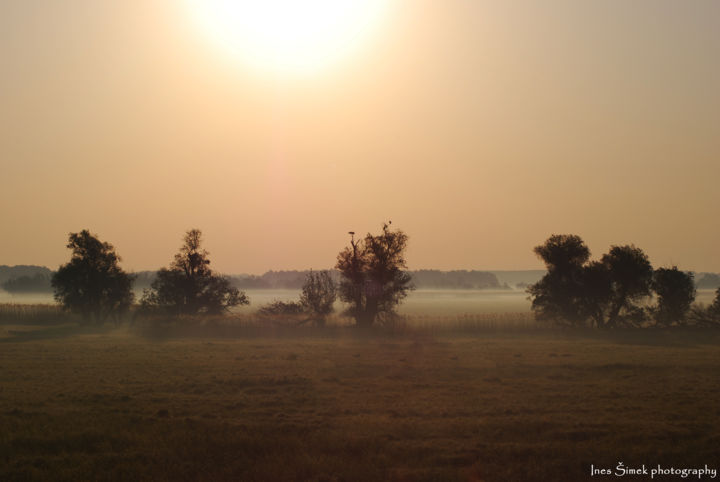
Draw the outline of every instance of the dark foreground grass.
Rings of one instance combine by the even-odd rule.
[[[587,480],[590,466],[609,467],[645,464],[681,467],[720,466],[720,347],[706,338],[646,335],[639,339],[515,333],[474,336],[355,336],[337,329],[332,336],[267,338],[150,340],[127,332],[77,334],[60,338],[4,338],[0,344],[0,480],[490,480]]]

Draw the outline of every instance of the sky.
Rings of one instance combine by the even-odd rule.
[[[656,267],[676,265],[682,269],[720,272],[719,182],[720,178],[720,2],[645,0],[574,1],[391,0],[361,46],[318,71],[301,75],[258,68],[218,47],[181,0],[6,0],[0,3],[0,213],[3,227],[0,239],[0,264],[37,264],[55,268],[68,260],[67,233],[88,229],[115,246],[127,270],[146,270],[168,265],[188,228],[201,228],[214,268],[225,273],[261,273],[267,270],[329,268],[349,240],[348,231],[379,233],[384,220],[409,234],[407,261],[410,269],[542,269],[531,249],[555,233],[579,234],[598,258],[613,245],[634,243],[646,252]]]

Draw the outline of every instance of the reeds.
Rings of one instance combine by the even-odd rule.
[[[332,315],[326,320],[326,327],[318,327],[310,323],[300,323],[296,318],[277,316],[259,316],[255,314],[237,314],[233,313],[219,316],[152,316],[124,317],[133,325],[143,331],[158,334],[163,332],[188,336],[201,335],[235,336],[269,334],[277,332],[288,333],[317,333],[342,331],[353,328],[353,319],[344,316]],[[435,315],[402,315],[386,326],[379,325],[373,329],[395,333],[416,332],[435,334],[536,331],[548,329],[548,325],[536,322],[531,312],[518,312],[516,313],[468,313],[460,315],[439,316]],[[82,321],[80,317],[64,310],[57,304],[25,304],[7,303],[0,305],[0,324],[9,325],[55,325],[69,323],[78,323]]]
[[[525,331],[546,330],[549,325],[538,323],[534,318],[533,312],[514,312],[512,313],[469,313],[451,316],[417,315],[405,317],[403,322],[408,328],[434,334],[447,333],[464,333],[506,331],[514,332]]]
[[[389,323],[379,323],[360,331],[354,325],[354,320],[346,316],[332,315],[328,317],[324,326],[319,326],[294,316],[243,314],[232,314],[213,316],[166,316],[138,317],[134,323],[135,329],[144,334],[153,337],[243,337],[266,336],[270,337],[301,336],[334,336],[356,333],[386,335],[421,334],[442,335],[507,332],[511,333],[545,331],[553,326],[536,322],[533,313],[483,313],[448,316],[422,315],[397,316]]]
[[[76,316],[63,310],[61,306],[53,304],[32,304],[2,303],[0,306],[0,324],[11,325],[9,324],[48,325],[60,324],[79,321]]]

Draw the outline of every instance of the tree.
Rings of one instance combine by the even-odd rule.
[[[626,246],[612,246],[609,252],[602,257],[600,261],[595,261],[584,266],[580,278],[582,297],[581,304],[583,314],[591,319],[593,325],[599,328],[611,328],[623,324],[637,325],[646,318],[645,311],[635,302],[650,295],[653,272],[651,264],[642,250],[632,245]]]
[[[614,246],[598,261],[589,262],[590,252],[580,237],[573,235],[553,235],[544,244],[534,248],[535,253],[545,262],[548,272],[540,281],[527,289],[537,320],[553,320],[557,322],[576,326],[589,323],[600,328],[616,327],[621,323],[637,324],[644,318],[644,311],[634,303],[644,297],[649,296],[653,272],[651,264],[643,251],[634,246]]]
[[[409,291],[413,289],[410,276],[406,271],[406,262],[404,256],[408,238],[404,231],[391,231],[388,222],[383,226],[381,235],[367,234],[363,240],[355,241],[353,231],[350,246],[339,253],[336,268],[340,271],[341,277],[339,288],[340,299],[350,305],[346,312],[354,318],[358,326],[369,327],[376,322],[387,322],[394,318],[397,305],[406,297]]]
[[[658,304],[655,311],[657,321],[662,324],[670,324],[674,322],[679,322],[685,319],[695,298],[696,292],[693,274],[684,272],[677,269],[674,265],[671,269],[664,268],[660,268],[654,271],[652,284],[652,288],[658,297]]]
[[[590,251],[581,238],[576,235],[552,235],[545,243],[534,248],[534,252],[546,264],[548,272],[540,281],[528,287],[527,291],[530,296],[532,309],[535,313],[536,319],[541,321],[550,320],[565,324],[576,325],[582,324],[587,317],[587,308],[584,304],[582,280],[584,265],[590,257]]]
[[[708,312],[712,319],[716,321],[720,321],[720,287],[716,290],[716,294],[712,304],[708,308]]]
[[[714,299],[710,306],[699,305],[695,305],[691,307],[687,315],[686,319],[690,322],[700,326],[710,326],[717,327],[720,322],[720,288],[718,288]]]
[[[616,327],[621,321],[633,322],[633,316],[636,317],[640,313],[639,308],[635,303],[641,299],[650,296],[653,276],[653,269],[647,256],[641,249],[631,245],[624,246],[612,246],[609,252],[603,256],[601,261],[607,268],[610,274],[611,282],[611,290],[609,302],[609,310],[606,323],[607,327]]]
[[[145,290],[141,301],[142,307],[146,310],[161,310],[169,313],[194,315],[199,313],[218,314],[234,306],[250,304],[244,293],[231,285],[229,278],[215,275],[209,267],[208,251],[201,249],[202,235],[200,230],[192,229],[185,234],[184,242],[169,268],[163,268],[158,271],[156,279],[149,290]]]
[[[131,288],[134,277],[124,272],[118,264],[121,260],[110,243],[101,241],[87,230],[77,233],[70,233],[67,247],[73,251],[70,262],[61,266],[51,279],[55,300],[62,304],[65,309],[81,315],[85,321],[104,322],[110,314],[117,316],[127,311],[134,301],[134,295]]]
[[[307,275],[303,284],[301,296],[299,301],[284,301],[276,300],[263,306],[258,310],[258,314],[272,318],[282,317],[284,322],[295,321],[300,325],[313,321],[317,326],[324,326],[327,316],[333,312],[337,289],[334,281],[328,271],[315,272],[311,270]]]
[[[336,286],[328,271],[313,272],[312,269],[308,274],[303,285],[300,301],[306,312],[311,315],[315,322],[319,326],[324,326],[327,316],[334,311],[334,305],[337,295],[337,291]]]
[[[582,312],[591,319],[591,324],[598,328],[602,328],[606,326],[609,308],[613,293],[613,285],[612,274],[608,266],[604,263],[600,261],[593,261],[586,265],[583,269],[580,277],[582,285],[581,289],[582,295]]]

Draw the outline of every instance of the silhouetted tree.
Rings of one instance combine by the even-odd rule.
[[[615,246],[598,261],[588,263],[583,269],[580,277],[582,313],[589,317],[593,325],[599,328],[611,328],[623,324],[638,325],[646,319],[645,309],[634,304],[639,300],[650,295],[653,271],[649,261],[641,249],[631,246]]]
[[[578,325],[583,323],[587,316],[587,308],[584,304],[582,280],[584,265],[590,257],[590,251],[581,238],[576,235],[552,235],[545,243],[534,248],[534,252],[546,264],[548,272],[540,281],[528,287],[527,291],[530,296],[533,310],[537,319],[541,321],[549,320],[572,325]]]
[[[363,240],[355,241],[352,233],[351,245],[339,253],[336,268],[340,271],[341,277],[339,288],[340,300],[350,304],[347,313],[355,318],[357,326],[370,327],[376,322],[387,322],[394,318],[397,305],[402,301],[413,288],[410,275],[406,271],[406,262],[404,256],[408,238],[403,231],[391,231],[388,224],[383,224],[382,233],[376,236],[368,233]]]
[[[718,288],[714,299],[710,306],[696,305],[691,306],[686,318],[689,322],[699,326],[710,326],[717,327],[720,322],[720,288]]]
[[[101,241],[87,230],[77,233],[70,233],[67,247],[73,251],[70,262],[61,266],[51,279],[51,284],[54,290],[54,298],[68,310],[81,315],[86,322],[92,320],[101,324],[110,315],[120,315],[128,310],[134,299],[132,288],[133,277],[122,270],[118,264],[121,260],[110,243]]]
[[[693,274],[684,272],[679,270],[675,266],[669,269],[667,268],[660,268],[654,271],[652,284],[652,288],[658,297],[658,304],[655,310],[656,320],[662,324],[669,324],[683,321],[688,313],[695,298],[696,292]]]
[[[246,295],[231,285],[229,278],[213,274],[209,266],[208,252],[201,248],[201,230],[193,229],[186,233],[183,244],[169,268],[163,268],[158,271],[157,276],[150,289],[144,291],[141,303],[145,310],[160,310],[175,314],[196,314],[201,313],[218,314],[234,306],[250,304]]]
[[[621,323],[638,324],[644,317],[644,311],[634,303],[650,294],[653,271],[646,255],[636,246],[612,246],[610,252],[604,255],[600,261],[588,262],[591,253],[580,237],[573,235],[553,235],[544,244],[534,248],[535,253],[545,262],[548,272],[540,281],[527,289],[537,320],[548,320],[571,325],[582,325],[588,322],[596,327],[605,328],[615,327]]]
[[[301,304],[312,318],[318,326],[324,326],[327,316],[334,311],[334,305],[337,295],[336,285],[328,271],[313,272],[312,269],[307,276],[302,288],[302,293],[300,299]]]
[[[586,265],[583,269],[580,277],[582,298],[581,299],[581,312],[591,320],[591,324],[598,328],[602,328],[606,325],[609,308],[613,293],[613,285],[612,274],[608,266],[604,263],[600,261],[593,261]]]
[[[609,252],[603,256],[601,261],[608,269],[611,279],[611,292],[606,327],[617,327],[622,321],[630,323],[637,322],[641,311],[635,303],[641,299],[649,296],[651,292],[651,285],[653,277],[653,269],[646,254],[641,249],[631,245],[624,246],[612,246]]]
[[[717,321],[720,321],[720,288],[718,288],[713,302],[708,309],[708,311],[712,318]]]

